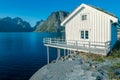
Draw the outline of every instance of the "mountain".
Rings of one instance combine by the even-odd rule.
[[[64,31],[64,28],[60,26],[60,24],[69,14],[69,12],[61,11],[59,11],[51,13],[51,15],[47,18],[48,19],[43,22],[42,21],[42,25],[41,23],[37,26],[35,31],[38,32],[59,32]]]
[[[51,15],[46,19],[48,20],[42,20],[38,21],[34,27],[30,27],[32,26],[26,21],[25,21],[18,17],[12,18],[10,17],[0,18],[0,32],[30,32],[34,31],[39,32],[59,32],[64,31],[64,27],[61,27],[60,24],[69,14],[69,12],[62,11],[59,11],[51,13]]]
[[[41,21],[37,21],[35,27],[34,25],[34,29],[39,28],[39,26],[41,26],[44,22],[44,20],[39,20]]]
[[[4,17],[6,18],[0,18],[0,32],[30,32],[34,30],[28,22],[24,21],[20,18],[18,17],[14,18],[8,17]]]

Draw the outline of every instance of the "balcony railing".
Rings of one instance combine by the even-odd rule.
[[[104,42],[100,42],[86,41],[72,40],[59,39],[55,38],[44,38],[43,41],[44,45],[47,46],[52,47],[65,49],[72,50],[80,51],[92,53],[96,53],[100,54],[107,55],[107,54],[110,50],[110,41]]]

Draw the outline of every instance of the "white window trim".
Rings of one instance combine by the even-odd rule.
[[[82,16],[81,14],[81,20],[83,21],[87,20],[87,14],[83,14]]]
[[[81,13],[80,16],[81,23],[82,22],[88,21],[90,17],[89,14],[90,13]],[[87,19],[86,20],[82,20],[82,15],[87,15]]]
[[[88,40],[89,38],[89,30],[84,30],[80,30],[80,39]],[[87,33],[88,36],[86,38],[86,31],[88,31],[88,35]],[[82,38],[82,31],[83,31],[83,35],[84,35]]]

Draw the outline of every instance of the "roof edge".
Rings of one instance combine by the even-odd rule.
[[[64,19],[61,24],[61,26],[62,26],[72,17],[83,7],[81,6],[85,6],[87,5],[83,3],[80,5],[71,12],[71,14],[69,14],[69,16]]]
[[[70,15],[62,21],[61,26],[64,26],[69,20],[70,19],[83,7],[88,6],[95,9],[100,11],[113,17],[117,18],[119,17],[117,17],[111,13],[110,13],[103,9],[90,5],[82,3],[82,4],[78,6],[78,7],[74,9]]]

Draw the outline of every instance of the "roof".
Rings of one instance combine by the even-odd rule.
[[[61,24],[62,26],[70,20],[80,9],[86,6],[88,6],[95,9],[105,13],[113,17],[118,18],[113,14],[111,13],[106,11],[103,9],[90,5],[88,5],[83,3],[78,7],[66,18],[64,20]]]
[[[87,5],[98,10],[103,12],[116,18],[118,17],[113,14],[103,9],[92,5]]]

